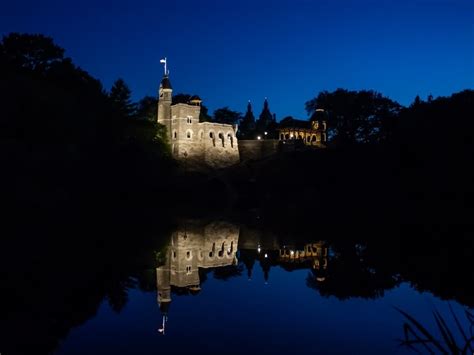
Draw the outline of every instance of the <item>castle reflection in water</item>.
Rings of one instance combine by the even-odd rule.
[[[328,247],[322,240],[303,244],[297,247],[296,245],[280,244],[276,235],[238,226],[227,222],[220,221],[204,223],[197,221],[183,221],[171,234],[170,241],[166,249],[162,252],[161,265],[156,269],[157,287],[158,294],[157,298],[162,316],[162,323],[159,332],[164,335],[173,292],[179,294],[187,293],[196,294],[201,290],[201,275],[203,270],[210,269],[220,272],[224,275],[239,274],[239,265],[245,265],[249,279],[251,279],[254,265],[257,261],[263,270],[264,282],[268,283],[271,266],[280,266],[286,270],[307,269],[311,270],[318,282],[324,282],[327,266]]]

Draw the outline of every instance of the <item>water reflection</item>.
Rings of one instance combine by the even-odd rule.
[[[316,333],[328,341],[326,350],[357,351],[343,347],[339,339],[352,339],[352,343],[367,345],[360,353],[375,352],[370,347],[375,343],[380,346],[379,354],[395,345],[394,339],[403,335],[403,316],[394,310],[393,305],[407,312],[432,332],[437,332],[430,306],[432,301],[437,304],[444,317],[450,319],[450,311],[443,299],[453,300],[453,306],[474,306],[474,294],[470,286],[474,281],[472,256],[473,246],[472,236],[424,236],[413,232],[402,238],[391,238],[382,232],[375,236],[357,236],[353,232],[342,235],[317,233],[313,225],[298,229],[251,222],[239,225],[222,221],[200,221],[186,220],[177,226],[160,225],[149,238],[131,240],[131,234],[102,248],[82,237],[69,252],[55,252],[44,246],[29,247],[30,257],[19,260],[8,259],[4,269],[9,271],[3,282],[5,293],[0,322],[2,353],[50,353],[59,347],[58,353],[148,353],[156,349],[150,344],[156,341],[167,351],[174,352],[173,345],[183,332],[190,345],[182,346],[192,352],[191,344],[205,338],[207,334],[219,334],[219,344],[226,347],[244,317],[247,324],[243,343],[257,347],[280,341],[269,349],[274,353],[293,352],[283,343],[286,336],[297,342],[311,343]],[[100,342],[96,336],[114,331],[122,341],[112,342],[106,335]],[[287,321],[299,315],[298,325],[288,327]],[[125,351],[121,349],[131,343],[142,348]],[[99,351],[99,341],[104,348],[116,347],[115,351]],[[55,251],[64,251],[70,243],[69,239]],[[462,326],[469,331],[470,321],[463,321]],[[180,295],[196,295],[195,299],[185,298]],[[323,317],[324,327],[317,322]],[[454,321],[450,329],[458,329]],[[225,327],[234,331],[226,333]]]
[[[172,233],[170,242],[165,251],[164,264],[156,268],[158,302],[162,315],[162,324],[158,331],[164,335],[168,316],[168,312],[172,298],[172,287],[178,293],[187,293],[196,294],[201,291],[199,269],[218,268],[237,265],[237,248],[239,237],[239,227],[226,222],[214,222],[204,225],[198,222],[188,221],[181,225]]]
[[[158,255],[159,265],[156,269],[157,300],[162,316],[161,324],[157,331],[165,336],[168,316],[173,294],[179,295],[188,294],[197,295],[201,290],[201,284],[210,270],[214,271],[214,278],[221,279],[241,275],[243,264],[247,270],[248,279],[252,280],[252,272],[257,261],[262,269],[265,285],[269,280],[269,275],[272,267],[279,266],[288,271],[303,269],[310,270],[310,278],[317,283],[325,282],[328,263],[328,244],[322,240],[299,245],[293,244],[280,244],[275,234],[266,234],[256,231],[245,229],[241,231],[240,227],[234,224],[222,221],[204,223],[197,221],[184,221],[171,234],[170,242]]]

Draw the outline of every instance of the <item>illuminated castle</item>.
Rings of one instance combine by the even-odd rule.
[[[171,146],[172,154],[175,159],[184,160],[192,164],[198,165],[206,165],[215,168],[219,168],[237,164],[239,161],[239,152],[237,139],[236,135],[237,131],[237,125],[224,124],[211,122],[200,122],[201,99],[196,96],[192,97],[188,103],[182,103],[172,104],[172,87],[169,77],[169,73],[166,68],[166,59],[162,60],[165,65],[165,71],[159,87],[158,110],[157,121],[166,127],[168,140]]]

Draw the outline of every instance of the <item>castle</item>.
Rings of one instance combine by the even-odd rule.
[[[237,137],[237,125],[224,124],[211,122],[199,122],[201,105],[201,101],[199,97],[195,96],[187,103],[182,103],[172,104],[172,87],[169,77],[169,73],[166,68],[166,59],[161,62],[165,64],[165,72],[159,87],[158,110],[157,121],[166,127],[168,140],[170,144],[173,157],[178,160],[183,160],[192,164],[201,165],[206,165],[213,168],[222,168],[239,163],[239,153]]]
[[[210,122],[200,122],[201,106],[202,100],[197,96],[193,96],[185,103],[173,103],[172,87],[166,67],[166,59],[162,59],[164,66],[164,74],[159,88],[157,121],[166,127],[166,137],[170,144],[173,158],[182,161],[190,167],[199,169],[203,167],[218,168],[224,168],[248,160],[257,160],[276,153],[280,147],[288,149],[302,144],[317,148],[325,148],[327,139],[326,132],[326,125],[327,113],[320,109],[315,112],[309,121],[298,120],[291,117],[284,118],[280,123],[276,123],[276,116],[270,112],[267,98],[265,98],[262,112],[257,121],[253,115],[252,107],[249,101],[246,113],[241,122],[241,128],[239,132],[240,148],[237,137],[238,125]]]

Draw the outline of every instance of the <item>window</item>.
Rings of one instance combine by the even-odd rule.
[[[188,130],[187,134],[187,138],[190,139],[191,138],[191,134]]]
[[[186,257],[189,261],[192,257],[191,251],[187,251],[186,256]]]
[[[177,139],[177,131],[174,131],[173,134],[173,139]]]
[[[191,274],[192,269],[191,265],[187,265],[186,268],[186,273],[187,275]]]
[[[219,250],[218,255],[219,257],[223,257],[224,253],[225,243],[226,242],[222,243],[221,249]]]

